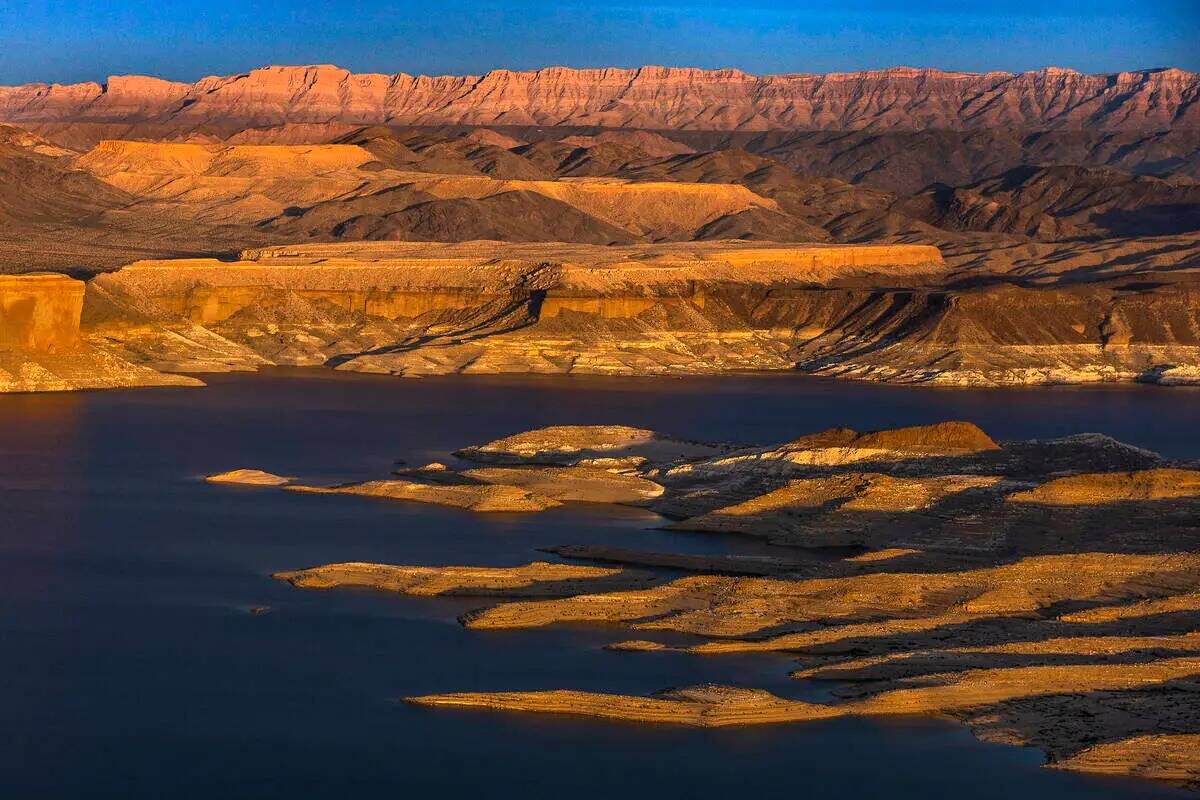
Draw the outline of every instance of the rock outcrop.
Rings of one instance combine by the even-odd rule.
[[[1084,474],[1056,479],[1031,490],[1014,494],[1008,498],[1009,502],[1064,506],[1076,506],[1200,498],[1200,471],[1180,469],[1153,469],[1128,473],[1112,473]]]
[[[1200,546],[1199,530],[1187,520],[1200,510],[1194,470],[1165,468],[1156,456],[1097,436],[1080,436],[1042,442],[1025,442],[951,452],[937,431],[968,427],[945,424],[865,435],[834,429],[775,447],[738,449],[727,455],[659,466],[646,472],[667,490],[650,507],[678,520],[667,527],[680,530],[742,534],[764,538],[774,544],[807,547],[866,547],[876,550],[902,550],[960,555],[1062,553],[1119,546],[1123,552],[1152,552],[1156,546],[1151,529],[1172,534],[1177,547]],[[829,447],[855,437],[860,441],[892,441],[898,449]],[[930,441],[927,452],[917,452],[923,431]],[[1076,474],[1080,465],[1106,472]]]
[[[710,685],[666,690],[647,697],[563,689],[430,694],[406,699],[416,705],[564,714],[699,727],[793,723],[835,718],[934,714],[963,721],[985,740],[1042,747],[1052,766],[1194,784],[1197,765],[1188,748],[1199,733],[1195,686],[1200,672],[1200,502],[1195,471],[1093,433],[1049,441],[997,442],[970,422],[865,432],[836,428],[767,447],[687,442],[650,430],[620,426],[556,426],[525,432],[459,451],[462,457],[505,464],[459,471],[450,467],[412,473],[445,488],[479,487],[481,478],[529,488],[566,500],[650,503],[685,518],[676,528],[759,534],[790,547],[785,555],[662,553],[596,545],[563,545],[543,549],[566,559],[614,566],[537,563],[512,568],[334,564],[275,575],[302,588],[358,587],[418,595],[482,595],[502,601],[460,616],[466,629],[503,630],[566,624],[609,624],[636,631],[639,638],[615,642],[607,649],[626,653],[669,652],[702,655],[788,653],[801,659],[791,677],[831,682],[828,702],[798,702],[753,688]],[[635,497],[645,486],[654,486],[656,498]]]
[[[746,318],[744,290],[766,294],[777,287],[887,275],[903,283],[944,269],[936,249],[922,246],[844,247],[770,247],[722,244],[611,248],[559,245],[552,247],[474,243],[454,246],[400,245],[307,246],[247,252],[239,263],[200,260],[139,263],[93,280],[97,294],[112,298],[117,311],[96,323],[95,338],[127,357],[142,350],[156,367],[172,360],[172,350],[189,343],[177,357],[189,362],[231,363],[232,369],[255,363],[327,364],[346,370],[412,375],[453,373],[552,372],[615,374],[712,372],[726,369],[787,368],[786,347],[766,320],[757,324]],[[120,318],[134,311],[159,325],[164,343],[156,348],[144,324],[130,326],[130,336],[122,335]],[[218,334],[210,344],[199,334]]]
[[[434,707],[471,707],[501,710],[574,715],[649,723],[688,725],[698,727],[723,727],[733,725],[764,724],[820,720],[839,716],[843,713],[833,707],[782,699],[766,691],[711,685],[664,690],[651,697],[612,695],[566,690],[493,693],[461,693],[410,697],[405,700],[415,705]]]
[[[471,479],[491,484],[515,485],[540,495],[562,501],[639,504],[657,497],[663,493],[663,488],[654,482],[638,476],[618,473],[595,467],[571,467],[519,468],[491,467],[465,470],[461,474]]]
[[[1056,384],[1125,381],[1158,382],[1178,365],[1191,366],[1200,358],[1199,296],[1190,282],[1132,283],[1123,281],[1037,288],[996,285],[956,291],[862,293],[856,297],[860,302],[830,326],[818,328],[812,338],[797,344],[792,355],[801,369],[815,374],[892,382],[970,385]]]
[[[316,589],[357,588],[419,596],[502,596],[559,597],[591,591],[625,589],[657,582],[653,575],[620,569],[575,566],[544,562],[534,562],[520,567],[414,567],[354,562],[325,565],[302,570],[276,573],[274,577],[299,588]]]
[[[328,494],[351,495],[447,506],[479,512],[537,512],[560,505],[559,501],[515,486],[491,484],[455,484],[429,483],[406,480],[379,480],[362,483],[325,487],[292,484],[283,488],[288,491],[313,494]]]
[[[90,340],[159,369],[248,368],[264,363],[335,366],[339,369],[410,376],[456,373],[676,374],[791,369],[827,376],[894,382],[992,386],[1115,381],[1186,383],[1186,370],[1200,361],[1200,294],[1184,276],[1145,284],[1114,277],[1098,283],[1055,282],[1033,288],[1000,283],[957,289],[945,288],[947,266],[933,247],[900,245],[795,247],[739,244],[673,245],[615,248],[477,243],[444,246],[367,243],[354,245],[311,245],[247,251],[239,261],[194,260],[141,262],[93,280],[92,295],[115,310],[84,328]]]
[[[645,591],[599,597],[583,595],[554,601],[506,604],[466,616],[463,623],[474,629],[526,628],[561,623],[629,622],[638,630],[670,631],[716,637],[744,637],[785,626],[822,621],[859,622],[886,612],[889,616],[935,619],[952,613],[959,622],[971,618],[1028,615],[1067,601],[1099,603],[1169,594],[1200,587],[1200,555],[1130,556],[1089,553],[1031,558],[998,567],[946,573],[913,574],[885,572],[831,579],[782,580],[765,578],[689,577]],[[783,633],[761,649],[794,650],[801,645]]]
[[[209,475],[204,478],[208,483],[260,486],[283,486],[293,481],[294,479],[255,469],[236,469],[230,471]]]
[[[840,659],[795,671],[791,677],[803,679],[837,680],[850,682],[899,681],[936,673],[993,667],[1000,661],[1042,666],[1054,664],[1088,663],[1104,657],[1116,657],[1143,651],[1173,653],[1200,653],[1200,634],[1188,633],[1179,635],[1147,636],[1077,636],[1028,641],[1021,640],[997,644],[910,651],[845,660]],[[819,662],[821,656],[811,656],[812,660]]]
[[[1193,734],[1143,736],[1097,745],[1054,765],[1060,768],[1109,775],[1126,775],[1175,782],[1194,788],[1200,785],[1200,735]]]
[[[560,713],[637,721],[694,725],[702,727],[812,721],[842,716],[883,716],[929,714],[951,715],[1008,702],[1049,695],[1136,689],[1200,675],[1200,657],[1191,656],[1133,665],[1094,665],[1089,668],[1037,667],[976,670],[943,677],[933,685],[883,692],[861,701],[830,705],[785,700],[767,692],[712,685],[665,691],[655,699],[568,691],[446,694],[405,698],[416,705],[474,707],[542,713]]]
[[[753,498],[716,509],[669,526],[673,529],[717,533],[736,533],[764,538],[775,544],[827,547],[875,544],[873,532],[888,526],[889,517],[907,517],[918,512],[933,513],[934,507],[952,502],[958,494],[992,489],[1000,483],[1000,477],[955,475],[931,477],[896,477],[875,473],[848,472],[829,477],[792,480],[782,487]]]
[[[728,450],[732,446],[680,439],[649,430],[615,425],[592,425],[588,426],[552,426],[516,434],[481,445],[464,448],[456,453],[459,457],[478,462],[503,464],[635,467],[648,463],[665,462],[713,455]]]
[[[132,386],[199,385],[194,379],[163,375],[148,368],[131,363],[81,341],[80,324],[85,288],[84,283],[59,274],[33,273],[20,275],[0,275],[0,392],[64,391]]]

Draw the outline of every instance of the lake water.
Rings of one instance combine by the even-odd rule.
[[[0,798],[292,798],[561,796],[575,798],[647,797],[1140,798],[1188,796],[1156,785],[1044,771],[1038,751],[978,743],[965,728],[932,720],[849,720],[747,729],[693,730],[576,719],[413,708],[397,702],[404,695],[446,691],[566,688],[635,693],[711,681],[765,688],[788,696],[821,698],[825,687],[787,679],[792,660],[783,656],[699,658],[678,654],[612,653],[600,647],[628,636],[616,626],[506,632],[467,632],[454,618],[485,600],[401,598],[363,592],[304,592],[271,580],[270,572],[347,560],[418,564],[521,564],[538,557],[535,547],[567,543],[603,543],[658,550],[756,552],[765,546],[747,540],[650,530],[658,518],[639,510],[571,506],[537,515],[487,515],[381,501],[206,485],[199,475],[244,466],[329,481],[384,477],[396,458],[419,464],[460,447],[550,423],[622,423],[698,438],[774,442],[837,424],[863,429],[955,419],[975,420],[996,438],[1047,436],[1095,430],[1180,458],[1200,458],[1200,392],[1149,387],[970,391],[878,387],[783,375],[685,379],[441,378],[417,381],[283,369],[265,374],[212,377],[210,388],[0,397]]]

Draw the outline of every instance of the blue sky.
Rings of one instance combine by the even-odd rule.
[[[182,80],[241,71],[265,64],[334,63],[356,71],[472,74],[496,67],[673,65],[740,68],[752,72],[819,72],[887,67],[898,64],[967,70],[1019,70],[1054,64],[1096,73],[1167,65],[1200,71],[1200,0],[1135,0],[1087,2],[1018,2],[841,0],[837,2],[713,2],[709,0],[523,0],[438,0],[383,2],[368,0],[190,0],[136,0],[100,2],[0,0],[0,84],[102,80],[109,74],[140,73]]]

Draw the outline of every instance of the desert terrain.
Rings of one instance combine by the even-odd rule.
[[[1066,70],[976,74],[900,69],[819,76],[753,76],[734,71],[557,69],[454,78],[364,75],[322,66],[269,68],[189,84],[120,76],[101,84],[0,87],[0,270],[13,276],[52,270],[86,282],[78,343],[82,371],[34,346],[6,347],[0,383],[7,391],[180,383],[171,374],[298,364],[403,375],[512,372],[655,374],[771,369],[875,381],[977,386],[1132,381],[1180,384],[1200,382],[1197,268],[1200,264],[1200,196],[1195,74],[1173,69],[1090,76]],[[830,266],[849,244],[895,255],[851,270]],[[170,298],[143,278],[150,267],[176,276]],[[20,317],[7,312],[0,326],[21,326]]]
[[[1200,383],[1200,75],[1173,68],[1088,76],[1071,70],[965,73],[910,69],[781,76],[671,68],[497,71],[478,76],[359,75],[330,66],[264,68],[187,84],[131,75],[96,83],[0,86],[0,394],[167,386],[198,391],[224,374],[303,366],[327,378],[532,375],[670,377],[756,372],[950,388],[1139,383],[1127,391],[1187,393]],[[329,563],[288,563],[286,548],[263,549],[278,587],[477,599],[459,619],[467,634],[586,625],[613,632],[605,650],[635,665],[668,654],[680,659],[765,658],[823,694],[802,700],[745,682],[668,688],[651,695],[561,687],[405,693],[410,706],[499,709],[706,728],[929,716],[961,722],[983,740],[1039,748],[1052,768],[1200,786],[1200,462],[1168,458],[1099,433],[1003,440],[967,421],[867,430],[833,428],[770,444],[685,438],[613,421],[530,429],[362,479],[338,481],[246,462],[187,479],[215,497],[343,509],[374,502],[525,521],[579,508],[641,510],[672,534],[714,541],[706,551],[675,552],[572,539],[569,525],[526,563],[384,563],[352,554]],[[728,538],[754,541],[767,555],[721,550]]]

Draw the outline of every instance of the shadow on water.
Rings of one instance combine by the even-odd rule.
[[[340,560],[441,564],[517,564],[539,557],[536,547],[570,542],[686,552],[754,552],[763,546],[750,540],[651,530],[659,519],[644,511],[570,506],[536,516],[482,515],[402,504],[205,485],[199,475],[237,467],[255,467],[316,480],[351,480],[384,476],[398,457],[412,463],[445,458],[457,448],[544,424],[608,422],[646,426],[693,438],[776,442],[837,424],[866,429],[958,418],[976,421],[997,438],[1052,436],[1094,429],[1178,457],[1200,457],[1194,393],[1150,388],[967,392],[865,386],[786,376],[685,379],[442,378],[417,381],[283,370],[266,375],[215,376],[206,390],[154,390],[0,398],[0,716],[0,766],[5,796],[49,798],[351,797],[426,791],[449,797],[565,794],[575,797],[793,796],[798,788],[816,797],[1132,798],[1176,796],[1166,788],[1041,770],[1036,751],[980,744],[963,728],[932,720],[839,720],[811,725],[708,731],[421,709],[396,703],[400,696],[435,691],[566,687],[632,693],[709,681],[755,686],[818,700],[825,689],[785,677],[794,664],[786,655],[705,659],[670,653],[614,653],[600,649],[627,632],[603,627],[467,632],[454,619],[480,600],[395,598],[366,592],[300,592],[268,578],[272,571]]]

